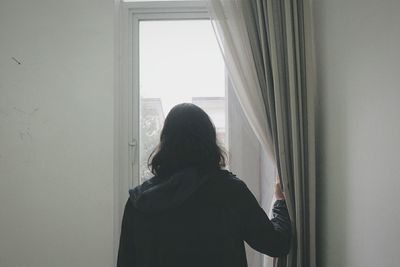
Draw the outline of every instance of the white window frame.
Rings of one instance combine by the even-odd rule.
[[[152,1],[150,2],[120,2],[118,26],[116,40],[116,53],[117,59],[116,70],[115,117],[116,121],[115,126],[115,167],[114,178],[115,194],[114,199],[115,203],[114,222],[114,249],[115,261],[117,253],[119,242],[120,229],[124,206],[128,198],[128,188],[132,188],[140,183],[139,160],[139,127],[140,103],[139,90],[139,21],[144,20],[166,20],[211,19],[204,1]],[[229,112],[237,108],[229,104],[229,99],[233,95],[232,85],[227,78],[225,99],[227,99],[226,112],[227,125],[230,125]],[[226,134],[228,142],[228,148],[235,152],[241,149],[230,137],[232,133],[232,127],[226,127]],[[251,181],[245,181],[252,188],[251,183],[253,183],[253,192],[257,194],[254,189],[258,186]],[[239,174],[249,172],[240,167],[237,171]]]
[[[117,13],[116,25],[116,43],[115,54],[117,58],[115,76],[115,123],[114,127],[115,136],[114,140],[115,144],[114,157],[114,202],[114,258],[116,259],[119,244],[120,230],[124,207],[128,197],[128,189],[138,185],[140,180],[139,171],[139,117],[140,107],[139,90],[139,46],[139,21],[144,20],[169,20],[208,19],[210,18],[204,1],[152,1],[150,2],[120,2]]]
[[[120,103],[122,107],[122,111],[120,123],[120,137],[125,147],[120,156],[122,163],[120,171],[120,177],[125,180],[121,182],[125,185],[124,188],[132,188],[140,183],[139,171],[139,130],[140,100],[137,96],[139,95],[139,22],[143,20],[177,20],[200,19],[209,19],[209,15],[206,7],[204,1],[159,1],[155,2],[128,2],[122,3],[121,55],[120,60],[121,64],[120,71],[121,69]],[[121,198],[126,199],[125,194]]]

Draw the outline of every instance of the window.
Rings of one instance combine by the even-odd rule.
[[[116,199],[115,232],[118,233],[124,206],[128,196],[128,190],[151,176],[146,163],[149,154],[157,143],[165,116],[174,105],[181,102],[191,102],[203,108],[211,117],[216,127],[219,141],[229,152],[229,169],[244,181],[255,195],[259,196],[259,177],[270,171],[260,168],[266,161],[256,137],[251,130],[225,72],[224,62],[214,34],[208,13],[202,1],[161,1],[157,2],[135,2],[123,3],[122,8],[121,33],[119,52],[120,62],[118,74],[117,109],[116,140],[117,144],[116,157]],[[248,257],[249,265],[261,262],[259,254]],[[116,250],[118,247],[118,234],[116,234]]]
[[[157,143],[164,119],[171,107],[180,102],[191,102],[203,108],[211,117],[216,127],[220,143],[229,151],[229,168],[245,181],[255,195],[259,197],[259,178],[266,172],[259,166],[265,166],[265,157],[260,150],[260,146],[246,119],[225,72],[224,62],[216,40],[205,4],[201,1],[159,1],[157,2],[133,2],[123,3],[121,26],[119,78],[119,90],[117,94],[117,122],[116,128],[117,136],[117,162],[118,168],[117,181],[119,205],[121,211],[126,200],[128,189],[139,184],[151,176],[146,164],[149,154]]]

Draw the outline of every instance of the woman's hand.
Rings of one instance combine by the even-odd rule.
[[[282,188],[281,184],[278,180],[275,185],[275,196],[276,200],[285,200],[285,198],[284,193],[283,193],[281,188]]]

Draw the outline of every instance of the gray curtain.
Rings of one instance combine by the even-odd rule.
[[[279,174],[287,200],[288,209],[293,223],[293,239],[291,253],[284,259],[280,259],[274,262],[275,266],[301,266],[306,267],[315,266],[315,152],[314,129],[314,103],[315,73],[313,52],[311,10],[310,1],[302,0],[247,0],[242,2],[244,16],[264,102],[271,133]]]

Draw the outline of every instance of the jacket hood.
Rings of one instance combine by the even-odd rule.
[[[167,178],[160,178],[156,176],[146,181],[133,189],[129,190],[130,200],[133,203],[134,207],[143,212],[158,212],[173,208],[178,206],[184,202],[207,180],[211,174],[200,174],[197,170],[189,168],[178,172]]]

